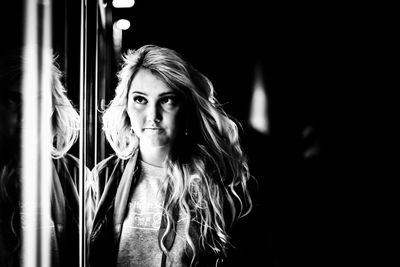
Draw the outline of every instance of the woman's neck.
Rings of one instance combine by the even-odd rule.
[[[140,154],[141,160],[149,164],[160,167],[164,167],[166,156],[168,155],[169,151],[169,147],[158,147],[144,146],[140,145]]]

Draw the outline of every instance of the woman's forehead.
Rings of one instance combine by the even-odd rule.
[[[129,89],[130,94],[135,93],[140,93],[148,95],[155,95],[155,96],[168,93],[172,93],[177,92],[169,86],[162,78],[157,75],[146,69],[140,69],[135,76],[132,81],[130,87],[130,91]]]

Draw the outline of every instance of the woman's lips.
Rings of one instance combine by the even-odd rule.
[[[161,128],[158,127],[154,128],[144,128],[144,131],[150,134],[157,134],[162,132],[164,130]]]

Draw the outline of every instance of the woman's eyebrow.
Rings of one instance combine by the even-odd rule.
[[[147,94],[143,92],[139,91],[131,91],[130,94],[139,94],[147,96]]]
[[[167,91],[169,92],[164,92],[159,94],[157,97],[161,97],[170,96],[176,96],[177,94],[176,92],[172,91]],[[141,91],[134,90],[136,91],[132,91],[128,94],[132,95],[133,94],[137,94],[145,96],[150,96],[146,93]]]
[[[177,93],[172,91],[167,91],[169,92],[166,92],[159,94],[159,97],[167,96],[172,95],[173,96],[177,95]]]

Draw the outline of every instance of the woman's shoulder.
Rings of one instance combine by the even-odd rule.
[[[121,159],[116,155],[112,155],[104,159],[94,166],[91,172],[91,183],[98,196],[102,195],[107,185],[113,181],[118,183],[119,179],[121,178],[125,168],[128,159]]]
[[[128,162],[128,159],[123,159],[118,157],[118,156],[114,154],[102,160],[93,167],[92,172],[95,175],[110,174],[114,172],[115,170],[119,170],[123,171],[127,162]]]

